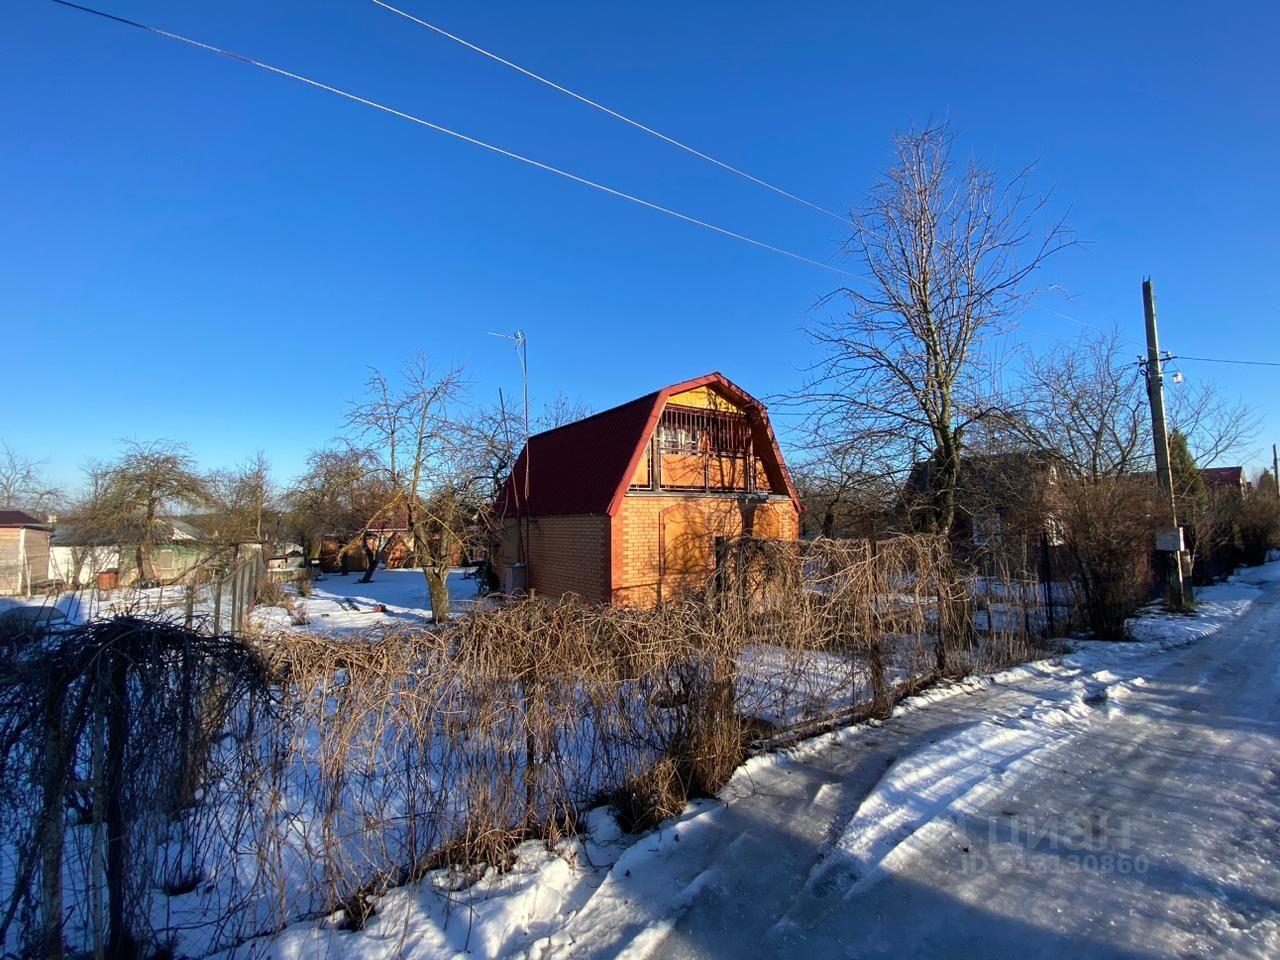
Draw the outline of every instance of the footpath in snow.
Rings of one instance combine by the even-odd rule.
[[[297,924],[254,950],[280,957],[676,957],[1017,956],[1280,956],[1280,605],[1280,564],[1272,564],[1201,592],[1195,617],[1149,614],[1135,623],[1133,644],[1075,643],[1072,653],[929,691],[902,704],[888,722],[848,728],[748,762],[716,800],[692,803],[683,815],[640,837],[621,834],[606,809],[592,812],[587,838],[551,854],[534,842],[523,846],[515,869],[448,893],[429,883],[390,892],[361,932],[344,932],[329,924]]]

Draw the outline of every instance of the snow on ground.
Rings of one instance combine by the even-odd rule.
[[[314,588],[311,597],[298,597],[295,583],[284,583],[285,590],[294,598],[295,609],[304,611],[309,622],[298,626],[285,608],[258,606],[251,611],[251,622],[264,629],[292,629],[337,636],[349,636],[376,628],[397,625],[420,625],[430,618],[431,606],[425,578],[419,568],[378,569],[370,583],[360,583],[360,574],[327,574],[313,581]],[[91,587],[65,592],[54,597],[0,598],[0,617],[10,610],[42,611],[42,616],[65,617],[66,623],[77,624],[101,616],[128,613],[184,617],[187,589],[180,585],[139,589],[127,586],[104,592]],[[447,578],[452,614],[470,610],[478,601],[476,580],[468,576],[469,568],[453,568]],[[213,595],[206,586],[192,609],[195,617],[213,617]],[[230,614],[224,602],[223,616]]]
[[[333,921],[294,924],[272,939],[247,946],[268,956],[376,958],[796,955],[817,957],[874,954],[1060,956],[1082,948],[1091,955],[1274,956],[1280,947],[1280,899],[1274,893],[1280,861],[1280,775],[1274,717],[1280,657],[1255,677],[1246,666],[1280,634],[1278,563],[1201,591],[1194,617],[1148,612],[1133,624],[1136,643],[1076,642],[1065,655],[926,691],[899,706],[892,721],[849,728],[747,762],[715,801],[696,801],[680,816],[639,837],[621,834],[607,810],[592,811],[585,839],[550,852],[534,841],[519,847],[515,869],[460,887],[443,873],[380,898],[377,913],[360,932],[339,931]],[[1238,672],[1252,681],[1242,719],[1231,716],[1221,686]],[[1187,725],[1183,710],[1225,713]],[[1269,605],[1236,627],[1264,591]],[[1135,803],[1150,819],[1114,815]],[[1176,782],[1162,780],[1171,765],[1180,768]],[[1271,710],[1271,729],[1253,717]],[[1024,856],[1009,866],[1006,847]],[[1219,700],[1198,706],[1212,689]]]
[[[349,636],[380,627],[421,625],[430,618],[431,606],[425,578],[420,568],[378,569],[369,583],[362,583],[360,573],[343,575],[330,573],[313,581],[313,593],[306,597],[298,596],[294,584],[285,584],[286,589],[294,596],[295,609],[305,614],[306,623],[299,625],[283,607],[256,607],[251,614],[252,622],[263,629],[289,629],[336,636]],[[451,569],[447,579],[452,614],[469,611],[478,601],[476,579],[467,576],[469,568]]]
[[[42,615],[64,620],[68,624],[79,624],[98,617],[127,613],[146,615],[181,616],[185,614],[186,588],[180,584],[146,588],[121,587],[111,590],[100,590],[92,586],[66,591],[56,595],[25,598],[0,598],[0,616],[8,609],[20,608],[47,612]],[[207,616],[212,614],[213,603],[211,595],[205,587],[205,593],[193,607],[194,616]]]

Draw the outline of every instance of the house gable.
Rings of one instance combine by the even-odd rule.
[[[763,405],[717,371],[698,378],[668,387],[658,392],[643,434],[636,446],[627,471],[620,480],[610,505],[609,514],[615,516],[649,453],[650,442],[668,406],[746,415],[751,429],[753,445],[764,469],[771,491],[790,498],[797,511],[801,509],[798,496],[782,457]]]
[[[789,497],[799,510],[799,500],[779,451],[763,405],[717,372],[672,386],[567,425],[532,436],[520,454],[500,493],[497,506],[499,514],[506,517],[524,516],[617,515],[668,403],[700,410],[747,413],[754,443],[773,491]]]

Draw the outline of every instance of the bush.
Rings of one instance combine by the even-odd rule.
[[[1280,546],[1280,502],[1272,491],[1256,488],[1246,495],[1241,506],[1239,521],[1243,560],[1247,565],[1257,566],[1265,563],[1270,549]]]
[[[275,607],[288,607],[291,599],[283,583],[265,576],[259,585],[257,599],[259,605]]]
[[[1155,533],[1152,519],[1155,509],[1149,481],[1128,476],[1094,478],[1066,478],[1058,484],[1059,510],[1069,555],[1073,561],[1089,627],[1100,640],[1125,640],[1127,622],[1151,597],[1153,584],[1151,557]]]

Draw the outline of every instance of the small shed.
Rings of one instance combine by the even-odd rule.
[[[20,510],[0,510],[0,594],[16,595],[30,593],[34,587],[48,581],[51,526]]]

